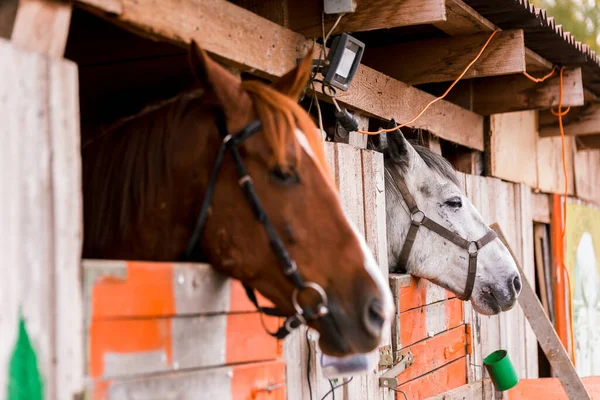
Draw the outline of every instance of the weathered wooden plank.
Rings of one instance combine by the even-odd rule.
[[[537,109],[546,109],[557,106],[559,101],[559,79],[557,75],[541,83],[535,83],[520,74],[511,76],[494,77],[476,80],[473,85],[473,97],[474,111],[482,115],[488,115],[514,111],[519,111]],[[563,106],[582,106],[584,102],[581,68],[565,70],[563,78]]]
[[[451,38],[435,39],[389,45],[369,49],[363,58],[365,64],[387,75],[409,84],[418,84],[436,82],[452,81],[460,75],[465,67],[480,51],[483,45],[489,39],[489,34],[485,33]],[[522,73],[526,70],[524,35],[522,30],[512,30],[497,33],[479,59],[464,76],[463,79],[475,78]],[[397,68],[401,64],[403,68]]]
[[[596,135],[600,134],[600,103],[591,103],[579,108],[572,108],[569,112],[563,119],[564,131],[565,135],[573,136],[588,135]],[[558,118],[549,111],[540,112],[539,125],[539,135],[543,137],[554,136],[560,136],[560,132]]]
[[[578,151],[587,150],[596,150],[600,149],[600,134],[595,135],[581,136],[576,137],[576,143]]]
[[[80,263],[83,229],[83,219],[81,185],[81,169],[78,77],[76,63],[64,60],[49,63],[49,79],[51,90],[49,97],[50,120],[52,135],[52,179],[54,236],[55,280],[56,295],[54,315],[54,322],[56,329],[55,343],[56,347],[55,365],[57,380],[57,393],[72,394],[79,392],[83,387],[83,369],[84,365],[83,352],[83,304],[80,275]]]
[[[453,293],[427,280],[412,276],[411,275],[407,284],[392,283],[392,288],[396,288],[397,293],[394,293],[398,300],[396,307],[398,312],[402,312],[421,307],[456,297]],[[393,275],[389,279],[400,280],[406,279],[401,275]]]
[[[542,349],[546,355],[570,399],[591,399],[576,371],[554,328],[548,319],[538,298],[534,289],[526,278],[527,274],[523,270],[520,263],[511,246],[508,244],[508,248],[516,262],[520,273],[522,277],[522,291],[519,299],[519,303],[531,326],[535,334]],[[493,228],[504,243],[507,243],[507,239],[496,223]]]
[[[591,151],[580,151],[576,152],[574,157],[575,165],[575,175],[577,196],[581,199],[596,203],[596,204],[600,203],[600,150],[595,150]],[[599,140],[599,149],[600,147],[600,138]]]
[[[490,115],[489,150],[485,152],[488,175],[515,182],[522,182],[537,187],[537,143],[538,139],[537,128],[537,116],[535,111],[518,112]],[[519,143],[519,146],[514,146],[514,143]]]
[[[551,218],[550,214],[551,206],[550,202],[551,200],[549,195],[544,193],[532,193],[532,217],[533,221],[547,224],[551,224]]]
[[[426,24],[443,21],[447,15],[444,0],[362,0],[357,3],[356,11],[343,16],[333,33],[368,31],[377,29]],[[323,8],[322,0],[309,0],[300,2],[292,1],[288,3],[289,15],[288,20],[289,28],[308,37],[322,37],[322,22],[321,15]],[[329,31],[339,15],[325,15],[325,33]]]
[[[442,332],[456,327],[462,324],[464,320],[463,313],[462,304],[459,299],[451,299],[403,312],[399,314],[400,322],[400,327],[404,327],[400,332],[401,349],[425,339],[436,335]]]
[[[429,397],[463,386],[467,383],[466,372],[467,368],[466,357],[462,357],[457,360],[421,377],[401,385],[398,389],[403,391],[408,399],[423,399]],[[398,394],[397,399],[403,399],[404,397]]]
[[[184,46],[193,38],[206,50],[216,55],[229,64],[244,71],[249,71],[268,78],[281,76],[296,65],[297,58],[303,56],[312,43],[299,34],[291,31],[224,0],[211,0],[200,3],[190,0],[180,1],[175,13],[169,2],[138,2],[131,0],[124,0],[122,10],[118,15],[105,15],[109,3],[85,0],[80,0],[78,3],[110,20],[115,20],[127,28],[161,40],[167,40]],[[349,91],[338,94],[337,100],[352,109],[360,110],[363,114],[388,120],[393,117],[399,122],[411,120],[434,97],[404,83],[400,82],[361,64]],[[418,120],[409,126],[428,130],[441,138],[475,149],[483,150],[483,117],[446,101],[438,101]]]
[[[460,387],[445,393],[427,398],[426,400],[491,400],[493,392],[493,384],[491,379],[483,379]]]
[[[565,189],[565,183],[562,162],[561,141],[561,137],[549,137],[547,138],[539,138],[537,147],[538,183],[538,189],[545,192],[552,193],[564,193]],[[565,157],[568,181],[568,194],[575,194],[574,175],[574,153],[573,149],[574,143],[574,138],[568,136],[565,140]]]
[[[261,314],[255,313],[206,315],[191,317],[119,319],[93,319],[89,328],[87,340],[88,363],[87,374],[94,379],[130,376],[183,369],[202,368],[275,359],[280,356],[279,343],[265,332],[265,328],[273,332],[278,326],[278,319],[266,318],[261,322]]]
[[[17,46],[26,50],[33,51],[57,58],[62,58],[66,45],[70,22],[72,9],[72,3],[65,1],[31,0],[19,0],[19,4],[15,20],[11,38],[13,43]]]
[[[229,400],[254,398],[261,399],[286,400],[285,363],[280,360],[223,367],[212,369],[159,374],[155,375],[105,381],[95,381],[87,394],[93,398],[105,398],[109,400],[151,399],[218,399]]]

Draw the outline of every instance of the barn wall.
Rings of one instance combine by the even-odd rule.
[[[0,321],[0,399],[16,395],[32,398],[41,393],[48,399],[56,398],[57,393],[70,398],[83,389],[82,323],[83,319],[79,273],[82,227],[80,182],[77,66],[73,63],[15,49],[8,41],[0,39],[0,122],[0,191],[0,254],[2,261],[0,268],[0,303],[2,310]]]

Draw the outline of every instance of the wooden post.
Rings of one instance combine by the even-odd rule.
[[[516,263],[522,278],[522,290],[519,299],[519,303],[535,334],[541,347],[557,374],[564,389],[571,400],[583,400],[587,399],[591,400],[590,396],[578,375],[555,330],[547,317],[534,289],[529,282],[526,275],[522,269],[519,261],[512,249],[498,224],[493,224],[492,228],[507,247]]]

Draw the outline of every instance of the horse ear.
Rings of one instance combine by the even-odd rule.
[[[293,69],[280,78],[277,82],[273,84],[273,87],[280,92],[296,100],[297,100],[304,89],[308,79],[311,69],[313,51],[311,49],[299,64]]]
[[[397,160],[402,159],[407,157],[409,153],[409,148],[410,144],[408,142],[405,138],[400,129],[395,130],[390,132],[385,133],[384,137],[380,138],[380,142],[385,146],[385,153],[391,158]],[[386,129],[390,129],[398,125],[393,118],[388,123]]]
[[[208,91],[214,92],[220,105],[224,107],[231,103],[241,91],[240,81],[232,74],[216,62],[212,60],[204,50],[200,48],[196,42],[192,39],[188,55],[189,60],[192,71],[198,82],[200,87]]]

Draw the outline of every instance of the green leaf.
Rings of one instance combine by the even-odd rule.
[[[12,354],[9,366],[9,372],[7,400],[43,400],[43,387],[42,378],[39,372],[37,361],[37,357],[28,335],[24,319],[20,316],[19,321],[19,329],[18,338]]]

